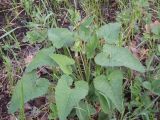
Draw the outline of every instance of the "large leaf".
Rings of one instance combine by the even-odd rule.
[[[74,41],[73,32],[72,32],[65,28],[52,28],[48,30],[48,38],[51,42],[52,40],[53,45],[57,48],[60,48],[64,46],[65,47],[73,44]]]
[[[68,57],[64,55],[58,54],[54,54],[50,56],[59,66],[64,73],[67,74],[71,74],[72,72],[71,64],[72,66],[75,62],[73,59]]]
[[[107,43],[118,43],[119,37],[121,26],[121,24],[119,23],[111,23],[107,24],[103,26],[100,28],[99,29],[97,32],[98,36],[105,39]]]
[[[66,120],[66,118],[74,107],[78,106],[80,100],[84,98],[85,98],[86,94],[87,96],[88,91],[89,87],[88,89],[88,84],[84,81],[79,81],[75,82],[75,87],[73,88],[71,88],[71,86],[73,83],[73,79],[70,77],[66,75],[63,75],[59,81],[58,80],[58,85],[56,87],[55,91],[55,95],[57,107],[58,113],[60,120]]]
[[[124,66],[137,71],[141,72],[145,72],[145,69],[139,61],[139,60],[134,57],[128,49],[124,48],[111,45],[106,45],[108,44],[104,45],[103,52],[99,53],[95,58],[95,62],[99,65],[106,67],[113,67],[118,66],[116,67]]]
[[[28,101],[40,96],[44,95],[47,91],[49,86],[49,82],[48,80],[43,78],[39,78],[36,74],[37,73],[32,72],[31,73],[25,74],[20,81],[19,80],[15,88],[12,96],[11,101],[9,108],[9,113],[13,113],[17,111],[21,106],[20,101],[25,100],[22,102],[26,103]]]
[[[102,95],[106,98],[106,100],[109,98],[117,109],[120,111],[118,112],[123,112],[124,108],[123,101],[122,90],[122,86],[123,74],[119,71],[115,71],[111,73],[108,79],[110,80],[107,80],[106,76],[102,75],[95,78],[94,81],[94,85],[96,90]]]
[[[31,72],[33,70],[39,68],[37,67],[48,66],[55,66],[56,64],[50,57],[49,55],[52,54],[54,54],[52,53],[56,50],[52,47],[48,48],[45,48],[39,51],[33,59],[31,63],[27,66],[26,71],[27,72]]]
[[[79,106],[77,106],[76,112],[79,119],[80,120],[90,120],[91,115],[95,114],[96,112],[95,108],[91,105],[86,102],[80,101],[79,104]]]

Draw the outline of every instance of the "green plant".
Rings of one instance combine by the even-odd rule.
[[[149,8],[149,4],[148,0],[131,0],[129,5],[126,0],[120,0],[119,3],[120,1],[120,6],[121,10],[122,11],[118,12],[117,17],[117,21],[121,22],[124,26],[123,28],[124,30],[124,35],[126,36],[122,36],[125,38],[125,42],[131,41],[134,37],[135,33],[138,33],[140,30],[140,25],[143,25],[146,21],[143,19],[148,19],[150,18],[146,18],[150,15],[148,12]]]
[[[14,78],[13,67],[11,61],[8,57],[4,57],[3,55],[4,63],[4,64],[6,68],[7,75],[9,82],[10,89],[12,92],[12,89],[11,89],[14,84]]]
[[[66,28],[49,28],[46,32],[45,36],[41,36],[42,34],[38,32],[35,34],[39,35],[35,37],[32,35],[32,31],[27,33],[27,36],[31,42],[33,44],[37,42],[48,41],[48,48],[44,48],[39,51],[34,58],[30,64],[28,65],[22,78],[17,84],[13,93],[10,106],[9,107],[9,112],[13,113],[22,108],[23,106],[19,104],[18,99],[20,99],[25,103],[28,101],[47,93],[49,85],[54,83],[49,83],[49,80],[36,76],[36,69],[39,68],[48,66],[49,69],[55,72],[56,78],[53,76],[52,80],[57,81],[58,78],[57,84],[55,88],[55,101],[53,101],[54,106],[51,107],[52,111],[57,111],[57,114],[50,115],[55,118],[58,117],[62,120],[65,120],[72,110],[75,116],[77,115],[80,120],[84,120],[91,119],[91,115],[97,114],[102,117],[101,114],[107,115],[108,119],[127,119],[126,112],[125,112],[127,107],[125,103],[123,84],[124,74],[124,70],[132,71],[133,70],[143,73],[145,72],[145,68],[131,53],[127,48],[122,47],[121,28],[121,23],[110,23],[103,26],[99,28],[93,25],[94,19],[90,17],[81,22],[80,26],[75,26],[70,30]],[[150,90],[156,91],[149,87],[151,83],[144,83],[144,87]],[[101,111],[96,111],[95,108],[99,103]],[[18,93],[23,91],[23,94]],[[23,90],[19,89],[23,87]]]
[[[9,92],[12,92],[12,97],[9,106],[8,112],[12,114],[19,112],[19,119],[25,119],[25,103],[38,97],[46,95],[46,99],[53,98],[46,104],[49,104],[49,108],[45,106],[49,112],[49,119],[59,120],[71,119],[90,120],[94,119],[99,120],[136,120],[140,119],[145,120],[153,120],[157,118],[159,113],[160,89],[160,47],[159,43],[160,35],[160,25],[158,21],[160,17],[159,0],[98,0],[23,0],[14,0],[11,4],[12,8],[0,11],[0,14],[6,11],[5,19],[6,23],[0,31],[4,34],[0,36],[0,63],[2,63],[2,71],[4,68],[6,78],[9,82]],[[18,53],[26,46],[38,46],[42,46],[24,70],[18,64],[18,70],[13,64],[20,60]],[[18,21],[24,24],[28,31],[22,42],[17,36],[17,31],[21,28]],[[22,77],[15,86],[16,81],[15,76],[18,77],[22,74],[16,76],[15,74],[24,72]],[[144,59],[137,60],[141,55],[141,51],[144,52],[148,51]],[[117,12],[116,20],[111,22],[104,16],[114,17]],[[44,69],[46,75],[42,74]],[[151,22],[156,20],[156,23]],[[148,25],[149,29],[145,27]],[[105,20],[108,24],[104,23]],[[20,17],[24,15],[24,18]],[[1,90],[1,82],[0,87]]]

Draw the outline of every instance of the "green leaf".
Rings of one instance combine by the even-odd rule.
[[[84,81],[79,81],[75,82],[75,87],[73,88],[71,88],[72,83],[73,85],[73,80],[70,76],[64,75],[63,75],[60,80],[59,80],[55,90],[55,95],[57,107],[58,113],[60,120],[66,120],[66,118],[74,107],[78,106],[80,100],[84,98],[85,98],[85,97],[88,93],[88,83]]]
[[[27,66],[26,71],[27,72],[31,72],[33,70],[39,68],[37,67],[48,66],[56,66],[56,63],[51,59],[49,55],[52,54],[54,54],[52,53],[56,50],[52,47],[48,48],[45,48],[39,51],[33,59],[31,63]]]
[[[146,81],[144,82],[143,83],[143,87],[149,90],[152,90],[152,86],[150,82]]]
[[[94,79],[94,85],[96,90],[102,95],[106,98],[106,100],[109,98],[117,109],[118,110],[120,111],[118,112],[123,112],[124,108],[123,102],[122,89],[123,74],[119,71],[116,71],[112,72],[109,76],[108,81],[107,78],[103,75],[99,76]]]
[[[77,115],[79,119],[80,120],[90,120],[91,115],[95,114],[96,112],[95,108],[91,105],[86,102],[81,101],[80,100],[79,105],[76,110]]]
[[[54,47],[59,48],[65,47],[69,46],[73,44],[74,40],[73,32],[72,32],[65,28],[52,28],[48,30],[48,39],[53,42]]]
[[[31,44],[38,42],[39,43],[43,41],[47,38],[47,31],[45,30],[34,30],[27,32],[27,35],[25,36],[25,40],[29,41]]]
[[[98,120],[110,120],[108,115],[107,114],[103,112],[99,112],[98,115]]]
[[[97,94],[99,99],[100,105],[104,113],[110,113],[112,109],[112,107],[109,99],[106,98],[102,95],[98,93]]]
[[[120,30],[121,28],[121,24],[119,23],[111,23],[107,24],[103,26],[100,28],[99,29],[97,32],[98,36],[105,39],[107,43],[113,43],[117,44],[119,39]]]
[[[41,96],[45,94],[48,90],[49,85],[49,81],[47,79],[43,78],[39,78],[36,74],[37,73],[33,72],[31,73],[25,74],[17,84],[13,92],[13,93],[9,107],[9,113],[13,113],[17,111],[21,106],[20,102],[22,99],[22,98],[24,99],[24,103],[28,102],[28,101]]]
[[[64,73],[69,75],[70,73],[71,75],[72,71],[71,64],[72,66],[75,62],[73,59],[68,57],[64,55],[58,54],[54,54],[50,56],[59,66]]]
[[[98,41],[99,43],[97,36],[93,36],[91,40],[89,41],[88,42],[86,46],[86,50],[87,58],[93,58],[95,53],[95,51],[98,46]]]
[[[155,93],[160,96],[160,80],[153,80],[152,83],[152,88],[154,92]]]
[[[147,81],[143,82],[143,87],[149,90],[155,94],[160,96],[160,80],[154,80],[150,82]]]
[[[122,66],[127,67],[134,70],[141,72],[145,72],[145,69],[139,61],[139,60],[134,57],[128,49],[124,48],[111,45],[106,45],[108,44],[104,45],[103,52],[99,53],[95,58],[95,60],[96,64],[106,67],[118,67]]]
[[[77,39],[79,39],[83,41],[87,42],[92,39],[92,35],[93,36],[90,30],[88,30],[90,29],[83,26],[81,26],[79,32],[77,33],[76,34]]]
[[[79,28],[77,33],[75,34],[77,38],[78,39],[82,41],[87,42],[93,39],[93,37],[94,37],[92,32],[94,31],[91,31],[91,28],[81,25]]]

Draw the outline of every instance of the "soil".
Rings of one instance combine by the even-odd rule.
[[[9,114],[8,113],[8,105],[11,98],[10,96],[11,96],[9,88],[9,81],[7,77],[7,73],[3,64],[4,61],[3,60],[0,53],[0,66],[1,64],[0,73],[0,120],[14,120],[16,119]],[[6,19],[5,21],[6,16],[10,16],[10,19],[13,19],[15,17],[13,13],[9,10],[11,1],[7,0],[0,0],[0,36],[1,36],[6,33],[4,32],[3,32],[2,28],[5,29],[8,24],[7,25]],[[19,18],[12,21],[13,22],[8,25],[11,26],[11,28],[21,27],[21,28],[14,31],[17,38],[20,42],[20,44],[27,30],[22,23],[21,24],[22,19],[26,20],[26,16],[25,13],[21,13],[23,14],[20,14]],[[2,49],[4,53],[10,57],[13,65],[12,67],[16,67],[17,68],[22,65],[25,62],[22,62],[22,64],[17,64],[17,63],[13,58],[13,57],[12,53],[9,52]],[[22,55],[23,51],[21,50],[14,50],[17,51],[20,56],[19,56],[21,59],[19,62],[21,62],[24,58],[22,59]],[[2,40],[4,39],[0,39],[0,47],[3,47],[5,42],[5,41]],[[17,78],[17,76],[19,76],[21,76],[21,73],[18,73],[18,75],[15,72],[15,81],[20,78]]]
[[[8,83],[6,81],[8,80],[6,80],[4,75],[2,74],[0,74],[0,86],[1,84],[0,89],[0,120],[8,120],[9,115],[8,114],[7,106],[10,99],[10,94],[9,96],[7,85],[8,87]],[[1,73],[4,73],[2,71],[1,69]]]

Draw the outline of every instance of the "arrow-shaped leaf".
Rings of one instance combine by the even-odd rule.
[[[124,66],[137,71],[141,72],[145,72],[145,69],[139,61],[139,60],[134,57],[128,49],[121,47],[110,45],[106,45],[108,44],[104,45],[103,52],[99,53],[95,58],[95,62],[99,65],[106,67],[117,67]]]
[[[57,87],[56,85],[55,95],[57,107],[58,113],[60,120],[66,120],[66,118],[74,107],[78,106],[80,100],[84,98],[85,98],[86,94],[87,96],[88,91],[89,87],[88,89],[88,84],[84,81],[79,81],[75,82],[75,87],[71,89],[71,86],[73,82],[73,79],[70,77],[66,75],[63,75],[59,81],[58,82]]]
[[[49,85],[49,81],[47,79],[43,78],[38,78],[38,77],[35,72],[30,73],[26,74],[25,74],[20,81],[19,80],[15,88],[12,96],[11,101],[9,108],[9,112],[12,113],[16,112],[21,106],[20,102],[23,97],[24,101],[22,102],[26,103],[26,102],[35,98],[43,95],[47,92]]]

